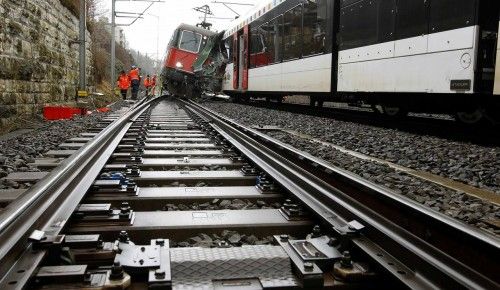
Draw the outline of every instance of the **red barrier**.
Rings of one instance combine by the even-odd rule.
[[[48,120],[53,120],[70,119],[75,115],[83,115],[83,114],[85,110],[81,108],[63,107],[49,106],[47,106],[43,108],[43,114],[45,119]]]
[[[52,120],[71,119],[75,115],[86,115],[92,113],[86,109],[82,108],[67,107],[57,106],[47,106],[43,108],[43,115],[46,120]],[[107,107],[102,107],[95,110],[100,113],[105,113],[110,111],[111,109]]]

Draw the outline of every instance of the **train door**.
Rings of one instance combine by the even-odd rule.
[[[495,82],[495,70],[496,66],[497,48],[499,25],[498,16],[500,8],[500,4],[499,1],[481,1],[479,4],[478,22],[479,28],[477,62],[476,85],[475,92],[490,93],[494,90]]]
[[[250,26],[246,25],[243,30],[243,60],[244,58],[242,69],[243,74],[242,79],[242,83],[241,88],[244,90],[248,90],[248,86],[249,60],[249,27]]]
[[[233,35],[233,51],[232,55],[233,59],[233,89],[237,90],[238,89],[239,79],[238,75],[239,73],[239,58],[240,60],[239,53],[238,36],[238,32]]]
[[[242,89],[243,88],[244,68],[244,62],[245,58],[244,53],[244,49],[240,49],[239,52],[239,64],[238,81],[239,79],[238,85],[238,89]],[[244,48],[244,36],[243,34],[239,36],[239,47]]]
[[[236,90],[248,90],[248,69],[249,61],[248,63],[249,53],[248,49],[249,47],[249,30],[247,25],[244,28],[234,35],[233,40],[233,60],[234,64],[233,79],[233,88]]]

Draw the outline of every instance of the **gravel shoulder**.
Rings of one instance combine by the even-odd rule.
[[[4,135],[0,137],[0,189],[24,189],[28,188],[33,184],[27,183],[19,183],[4,179],[4,177],[13,172],[32,172],[41,171],[36,168],[28,164],[34,162],[36,158],[41,158],[46,151],[57,149],[59,144],[70,138],[77,137],[83,132],[96,125],[107,114],[99,113],[95,113],[84,116],[77,116],[69,120],[45,121],[35,128],[23,129]],[[120,101],[111,105],[112,111],[118,110],[126,104]]]
[[[431,136],[419,135],[383,128],[324,118],[291,113],[237,104],[212,102],[203,104],[241,123],[248,125],[272,125],[310,135],[320,140],[338,145],[357,152],[389,161],[396,164],[417,170],[425,171],[480,188],[486,189],[500,194],[500,147],[488,147],[443,139]]]
[[[500,194],[499,178],[500,170],[500,148],[490,148],[454,142],[434,137],[416,135],[393,130],[334,120],[236,104],[220,103],[207,103],[203,104],[245,125],[272,125],[312,136],[317,139],[410,168],[430,172],[477,187],[493,191]],[[500,207],[470,196],[462,192],[451,190],[435,184],[409,175],[382,164],[359,159],[328,146],[279,131],[269,131],[267,134],[283,142],[331,163],[336,166],[355,173],[366,179],[379,184],[435,210],[499,236],[500,230],[488,223],[500,219]]]

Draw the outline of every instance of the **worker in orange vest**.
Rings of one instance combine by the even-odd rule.
[[[146,89],[146,96],[147,98],[150,94],[150,93],[152,82],[149,74],[148,74],[145,79],[144,81],[144,85]]]
[[[132,99],[135,100],[137,99],[140,83],[140,73],[139,69],[135,66],[132,66],[128,76],[130,80],[132,89]]]
[[[157,79],[157,75],[155,75],[157,74],[153,75],[151,82],[152,92],[153,97],[155,94],[156,83]]]
[[[129,77],[124,70],[122,70],[117,80],[117,85],[119,88],[123,99],[126,100],[127,96],[128,89],[130,88],[130,81]]]

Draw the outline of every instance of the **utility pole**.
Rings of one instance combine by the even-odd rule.
[[[116,82],[115,73],[115,32],[116,28],[115,15],[115,0],[112,0],[112,9],[111,14],[112,12],[111,19],[111,61],[110,76],[111,78],[110,85],[112,89],[112,96],[116,95],[115,94],[115,80]]]
[[[86,86],[87,88],[86,79],[86,5],[85,0],[80,0],[79,3],[80,13],[79,18],[79,80],[78,97],[86,97],[87,95]]]

